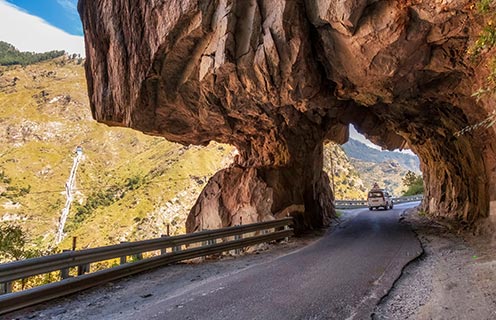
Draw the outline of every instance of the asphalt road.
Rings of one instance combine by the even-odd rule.
[[[399,214],[405,209],[418,203],[398,205],[392,210],[371,212],[366,209],[349,210],[344,214],[349,218],[338,227],[318,241],[302,249],[268,263],[259,264],[228,277],[209,282],[204,285],[169,298],[140,312],[140,318],[145,319],[301,319],[369,319],[376,304],[389,290],[405,265],[421,253],[421,247],[413,232],[406,225],[399,223]]]

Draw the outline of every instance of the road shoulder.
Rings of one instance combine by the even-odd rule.
[[[424,254],[405,268],[402,275],[389,293],[376,308],[373,319],[496,319],[496,256],[492,250],[483,244],[488,240],[484,237],[468,237],[468,234],[453,234],[447,226],[431,221],[421,215],[414,209],[407,212],[404,216],[404,222],[410,224],[421,242],[424,250]],[[470,238],[470,241],[464,240]]]

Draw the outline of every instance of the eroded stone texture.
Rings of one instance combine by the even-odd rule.
[[[347,125],[352,123],[371,140],[388,149],[408,146],[420,156],[427,191],[424,207],[430,214],[454,218],[468,223],[487,215],[490,199],[494,199],[495,146],[494,131],[475,132],[459,137],[453,135],[456,131],[487,116],[493,100],[476,101],[471,95],[480,82],[476,72],[485,73],[482,64],[475,66],[468,61],[466,51],[479,27],[469,0],[435,1],[319,0],[269,1],[243,0],[170,0],[164,1],[80,0],[79,7],[85,31],[88,85],[93,115],[99,121],[114,125],[127,126],[185,144],[205,144],[214,140],[236,146],[240,153],[233,166],[216,174],[202,193],[188,219],[187,231],[237,224],[239,215],[246,221],[261,221],[289,213],[299,216],[299,225],[305,228],[322,226],[329,222],[334,213],[328,179],[322,169],[322,142],[329,139],[342,143],[347,140]]]

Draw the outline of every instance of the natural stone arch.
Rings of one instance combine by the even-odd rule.
[[[489,200],[494,199],[494,134],[492,130],[455,137],[454,132],[487,116],[490,105],[486,100],[479,104],[470,96],[478,80],[466,57],[466,50],[478,27],[471,14],[468,0],[453,1],[449,4],[434,4],[430,1],[361,1],[273,0],[137,1],[133,4],[120,0],[81,0],[79,4],[86,39],[88,87],[93,115],[99,121],[114,125],[127,126],[185,144],[207,144],[211,139],[238,147],[239,154],[233,166],[218,173],[208,184],[192,210],[187,225],[188,231],[236,224],[240,214],[249,222],[270,219],[290,213],[299,217],[298,225],[305,228],[327,225],[334,214],[328,179],[322,168],[322,143],[329,139],[343,144],[347,138],[347,126],[352,122],[374,142],[388,149],[407,146],[420,156],[427,189],[423,206],[430,214],[454,218],[469,223],[488,215]]]
[[[407,106],[391,106],[355,107],[348,110],[345,118],[377,145],[391,150],[408,146],[419,158],[424,179],[424,201],[421,207],[433,216],[450,218],[466,225],[471,225],[477,218],[487,216],[489,209],[489,179],[486,174],[486,166],[483,155],[488,143],[471,134],[456,136],[457,132],[468,125],[468,121],[465,115],[459,108],[449,105],[438,105],[431,103],[427,106],[415,106],[413,102]],[[429,108],[429,112],[424,112],[425,108]]]

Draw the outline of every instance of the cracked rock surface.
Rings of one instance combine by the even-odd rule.
[[[485,22],[469,0],[436,1],[318,0],[204,0],[135,1],[113,0],[81,0],[78,4],[84,27],[87,53],[86,67],[90,100],[94,118],[110,125],[127,126],[180,143],[204,145],[213,140],[234,145],[239,153],[232,167],[220,172],[207,185],[190,214],[187,231],[237,224],[240,211],[246,221],[268,220],[288,213],[296,217],[298,226],[303,229],[327,225],[334,214],[328,176],[322,170],[322,143],[328,139],[342,144],[347,140],[349,123],[373,141],[386,149],[411,148],[420,158],[426,189],[423,207],[430,214],[449,218],[469,226],[489,213],[490,201],[495,200],[496,140],[493,129],[480,130],[456,137],[454,133],[487,117],[494,107],[493,94],[487,94],[479,100],[472,96],[484,83],[489,71],[486,63],[495,50],[484,52],[478,62],[473,62],[468,52]]]

